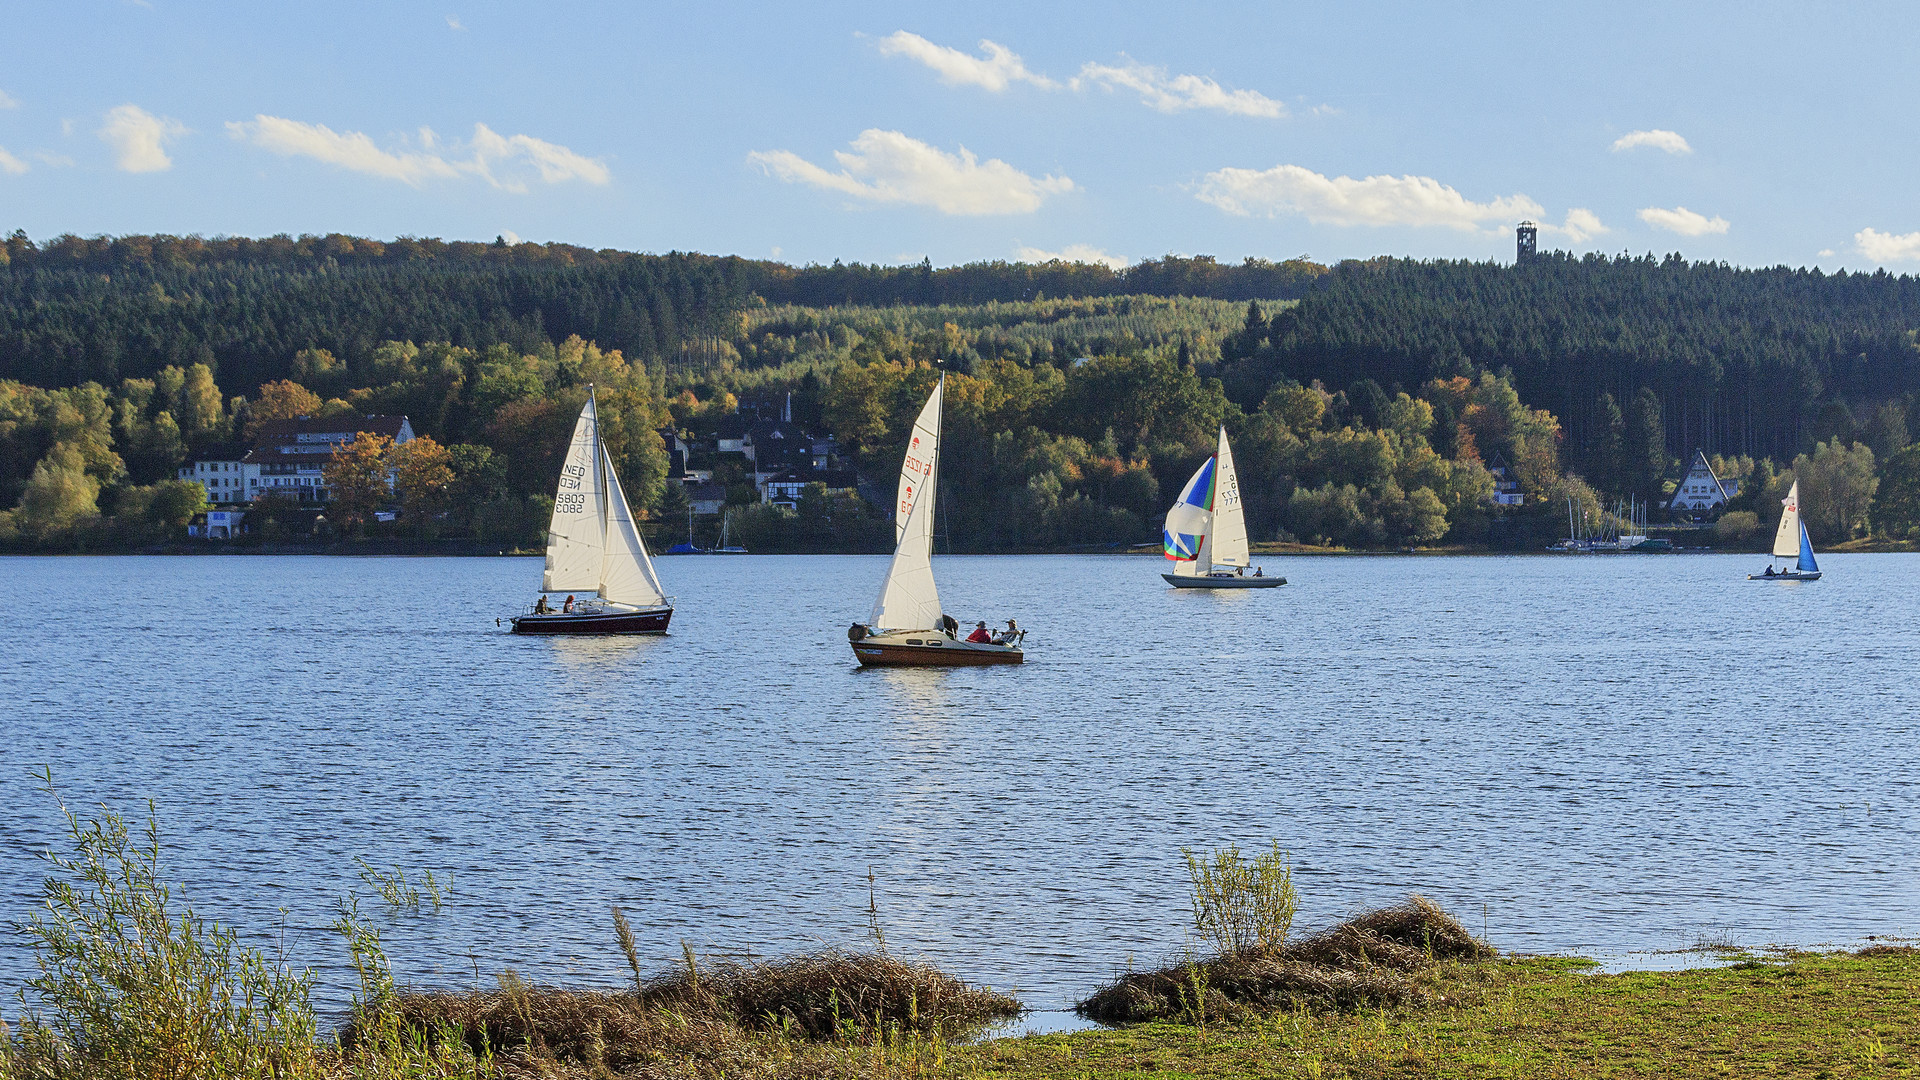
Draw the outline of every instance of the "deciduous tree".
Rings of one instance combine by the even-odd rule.
[[[1794,462],[1794,474],[1800,481],[1799,502],[1802,519],[1812,534],[1828,543],[1852,539],[1856,530],[1865,526],[1879,481],[1875,475],[1873,451],[1863,444],[1847,445],[1837,440],[1817,444],[1813,455],[1799,455]]]
[[[393,448],[389,456],[395,479],[396,490],[407,521],[423,535],[433,535],[439,514],[447,508],[451,491],[456,479],[449,450],[425,435]]]
[[[389,454],[392,448],[392,439],[380,433],[357,432],[353,440],[337,446],[322,470],[323,481],[329,492],[330,503],[335,508],[336,526],[357,531],[363,530],[366,519],[389,498]]]

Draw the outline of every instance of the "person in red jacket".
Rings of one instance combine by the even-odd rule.
[[[973,643],[992,643],[992,636],[986,627],[985,621],[980,621],[973,632],[969,634],[966,640]]]

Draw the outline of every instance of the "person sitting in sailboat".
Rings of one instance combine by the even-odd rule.
[[[551,609],[546,596],[543,593],[537,600],[533,610],[535,614],[544,615],[550,613]]]
[[[1007,629],[993,638],[994,644],[1011,645],[1018,641],[1020,634],[1014,619],[1007,619]]]
[[[965,640],[971,643],[993,643],[993,636],[987,629],[985,621],[979,621],[974,629]]]
[[[563,613],[570,613],[574,610],[575,600],[574,595],[570,594],[565,599],[563,607]]]

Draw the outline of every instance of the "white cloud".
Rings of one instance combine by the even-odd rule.
[[[1020,57],[1005,47],[984,38],[978,43],[985,57],[974,57],[950,47],[937,45],[918,35],[902,30],[880,40],[878,47],[883,56],[905,56],[933,70],[943,82],[949,85],[975,85],[997,93],[1017,82],[1025,82],[1044,89],[1056,89],[1059,84],[1044,76],[1029,71]]]
[[[172,162],[165,150],[166,143],[188,132],[177,120],[155,116],[133,104],[124,104],[108,112],[106,124],[96,132],[115,151],[117,167],[124,171],[138,173],[164,171],[171,168]]]
[[[65,155],[42,149],[33,151],[30,155],[46,165],[57,167],[71,167],[75,165],[74,159]]]
[[[868,129],[851,143],[851,151],[837,151],[834,155],[842,170],[833,173],[788,151],[755,151],[747,159],[783,181],[803,183],[873,202],[929,206],[949,215],[986,215],[1032,213],[1048,196],[1073,190],[1075,185],[1068,177],[1045,176],[1037,179],[996,158],[982,162],[963,146],[956,156],[895,131]]]
[[[501,136],[482,124],[475,124],[473,138],[463,147],[456,143],[445,145],[431,129],[421,128],[418,137],[419,148],[383,149],[362,132],[336,132],[326,126],[259,114],[251,121],[228,122],[227,130],[235,138],[285,156],[309,157],[350,171],[420,187],[430,181],[479,176],[497,188],[523,194],[532,175],[549,185],[575,179],[597,185],[609,182],[611,173],[604,164],[558,145],[526,135]]]
[[[1281,165],[1265,171],[1227,167],[1207,175],[1198,186],[1197,198],[1235,215],[1276,217],[1285,214],[1300,214],[1315,224],[1437,226],[1472,231],[1491,221],[1501,223],[1544,216],[1542,207],[1530,198],[1517,194],[1481,203],[1468,200],[1455,190],[1429,177],[1381,175],[1358,179],[1345,176],[1330,178],[1300,166]]]
[[[1710,234],[1726,234],[1731,224],[1726,219],[1717,216],[1710,219],[1705,216],[1682,207],[1672,209],[1646,208],[1639,211],[1637,216],[1648,224],[1680,235],[1692,237]]]
[[[8,152],[4,147],[0,147],[0,172],[15,175],[23,174],[28,171],[29,167],[26,163]]]
[[[466,29],[462,23],[455,15],[450,14],[445,16],[445,20],[450,29],[456,31],[462,31]]]
[[[1860,254],[1877,263],[1905,262],[1920,259],[1920,232],[1901,234],[1883,233],[1869,226],[1854,235],[1855,245]]]
[[[1029,246],[1017,247],[1016,258],[1025,263],[1043,263],[1055,261],[1071,263],[1085,263],[1103,265],[1114,270],[1124,269],[1131,263],[1127,258],[1111,254],[1099,248],[1086,244],[1071,244],[1057,251],[1052,251]]]
[[[1170,76],[1164,68],[1139,63],[1125,56],[1121,67],[1088,62],[1070,85],[1077,90],[1094,84],[1110,89],[1123,88],[1139,92],[1143,103],[1163,113],[1172,113],[1190,109],[1213,109],[1237,115],[1277,119],[1288,115],[1284,104],[1251,90],[1227,90],[1212,79],[1190,74]]]
[[[502,229],[497,235],[508,245],[512,246],[520,244],[522,240],[514,231]]]
[[[14,109],[19,107],[20,102],[4,91],[0,91],[0,109]]]
[[[1689,154],[1693,151],[1686,139],[1674,131],[1660,129],[1634,131],[1620,137],[1611,144],[1611,151],[1618,152],[1640,147],[1648,147],[1661,150],[1671,154]]]
[[[1573,208],[1568,211],[1564,224],[1557,226],[1546,224],[1539,225],[1542,232],[1563,235],[1570,244],[1580,244],[1593,237],[1610,231],[1590,210],[1583,208]]]
[[[1821,249],[1817,254],[1817,257],[1824,258],[1829,258],[1837,255],[1837,250],[1828,248],[1830,249]]]

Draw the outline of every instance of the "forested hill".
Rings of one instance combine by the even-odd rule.
[[[1415,386],[1435,377],[1508,367],[1522,399],[1561,417],[1573,461],[1642,388],[1658,396],[1671,445],[1781,458],[1817,439],[1852,430],[1852,412],[1865,417],[1864,407],[1920,389],[1920,279],[1886,273],[1825,275],[1817,269],[1741,269],[1680,259],[1539,256],[1519,266],[1384,259],[1339,264],[1302,303],[1280,314],[1254,339],[1231,342],[1228,383],[1238,397],[1254,399],[1278,374],[1339,388],[1361,379]]]
[[[1520,265],[1384,258],[1336,265],[1169,256],[1117,270],[1091,264],[987,262],[950,267],[843,264],[806,266],[688,253],[653,255],[552,244],[356,238],[60,237],[41,245],[16,232],[0,251],[0,376],[47,388],[151,377],[166,368],[205,363],[229,393],[245,394],[287,374],[301,349],[326,349],[354,380],[384,341],[441,342],[477,350],[500,344],[529,355],[574,335],[659,370],[709,366],[716,355],[754,358],[746,312],[767,305],[894,307],[1147,294],[1303,302],[1222,339],[1190,341],[1194,360],[1222,375],[1235,402],[1252,409],[1276,381],[1414,388],[1433,378],[1507,369],[1524,400],[1561,418],[1568,462],[1596,474],[1605,470],[1586,459],[1644,392],[1652,395],[1670,446],[1785,459],[1814,441],[1847,432],[1876,405],[1920,390],[1920,280],[1906,276],[1731,267],[1679,259],[1544,255]],[[1054,349],[1097,350],[1100,342],[1064,340]]]
[[[383,341],[442,341],[477,349],[504,342],[524,352],[577,335],[645,362],[678,356],[687,342],[737,333],[739,312],[756,303],[823,305],[964,304],[1064,296],[1193,295],[1237,300],[1297,298],[1327,269],[1307,262],[1222,264],[1208,257],[1152,259],[1121,271],[1095,265],[982,263],[955,267],[847,265],[793,267],[779,263],[693,254],[649,255],[555,244],[466,243],[404,238],[385,242],[345,236],[252,239],[143,236],[86,239],[67,235],[40,246],[16,232],[0,251],[0,377],[51,387],[151,376],[165,367],[207,363],[225,385],[249,390],[284,374],[295,352],[323,347],[355,369]]]

